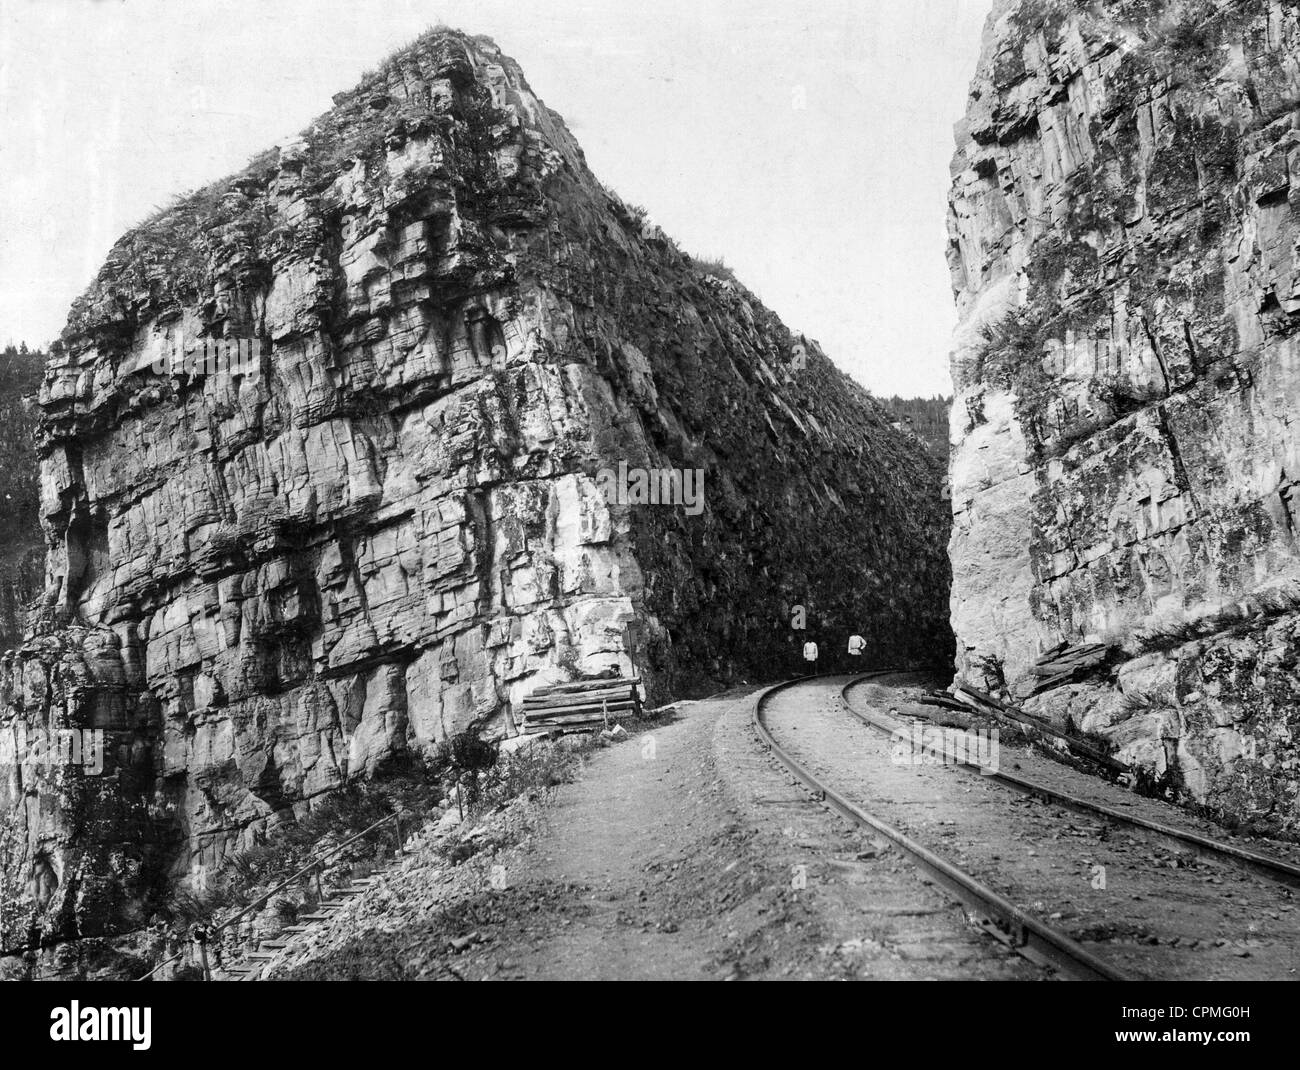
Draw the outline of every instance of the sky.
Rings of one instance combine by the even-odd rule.
[[[835,362],[878,395],[950,394],[947,356],[955,315],[945,256],[948,167],[990,0],[346,0],[0,0],[0,343],[42,345],[59,336],[72,300],[90,283],[117,237],[175,197],[243,167],[252,156],[297,134],[392,51],[436,23],[490,36],[520,63],[532,88],[572,128],[598,178],[647,212],[688,253],[722,259],[788,326],[818,340]]]

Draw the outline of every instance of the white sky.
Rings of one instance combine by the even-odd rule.
[[[722,257],[789,326],[820,340],[833,360],[878,394],[948,394],[947,349],[955,317],[945,259],[945,201],[954,122],[961,116],[989,0],[361,0],[0,0],[0,343],[45,344],[59,335],[72,299],[90,282],[117,237],[174,196],[241,168],[252,155],[297,133],[387,54],[436,22],[490,36],[521,64],[535,92],[573,128],[596,175],[630,202],[639,203],[689,253]]]

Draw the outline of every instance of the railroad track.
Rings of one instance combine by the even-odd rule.
[[[968,748],[962,748],[962,754],[944,746],[944,740],[938,740],[936,757],[946,759],[955,753],[954,766],[1018,792],[1043,799],[1082,814],[1115,822],[1204,855],[1220,858],[1291,888],[1300,888],[1300,866],[1186,829],[1180,828],[1083,798],[1041,781],[986,767],[969,760]],[[840,697],[845,710],[863,723],[894,738],[912,728],[907,722],[856,707],[849,699],[849,692],[874,674],[852,679],[841,688]],[[917,714],[914,718],[926,721],[937,731],[944,731],[933,719]]]
[[[1121,980],[1147,977],[1294,976],[1300,945],[1300,916],[1290,904],[1291,888],[1300,883],[1300,868],[1241,847],[1102,805],[1029,778],[976,768],[977,777],[952,776],[950,765],[900,769],[887,750],[907,723],[852,705],[848,693],[860,684],[894,674],[887,671],[863,675],[795,680],[765,690],[752,712],[755,729],[776,759],[830,809],[886,838],[965,907],[973,923],[1032,962],[1071,978]],[[1024,808],[1035,801],[1104,822],[1080,835],[1085,842],[1060,840],[1075,827]],[[1146,855],[1113,839],[1117,829],[1155,838],[1179,852],[1174,859]],[[1100,887],[1078,871],[1080,859],[1103,874]],[[1097,858],[1104,858],[1117,886],[1109,889]],[[928,826],[921,814],[953,815]],[[826,706],[812,718],[794,711],[818,707]],[[845,724],[876,730],[844,734]],[[945,855],[935,849],[934,837],[945,839]]]

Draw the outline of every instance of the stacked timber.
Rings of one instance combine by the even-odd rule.
[[[1028,694],[1035,695],[1070,682],[1084,678],[1103,665],[1110,653],[1109,647],[1103,643],[1088,643],[1071,646],[1064,644],[1046,653],[1033,667],[1033,673],[1038,679]]]
[[[1046,721],[962,681],[955,681],[951,688],[951,696],[964,704],[973,711],[986,713],[998,721],[1008,725],[1028,730],[1031,736],[1048,737],[1058,741],[1079,755],[1116,772],[1127,772],[1129,767],[1113,758],[1097,745],[1070,733],[1065,732]]]
[[[972,706],[953,697],[946,692],[935,690],[929,690],[918,699],[923,704],[930,705],[961,712],[971,712]]]
[[[638,692],[639,678],[611,678],[570,682],[542,687],[526,697],[523,703],[524,721],[523,732],[531,734],[545,733],[558,734],[598,730],[607,727],[620,717],[639,716],[640,704]]]

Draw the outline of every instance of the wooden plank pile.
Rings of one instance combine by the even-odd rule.
[[[1108,656],[1110,650],[1105,643],[1091,643],[1071,646],[1062,645],[1046,653],[1034,666],[1033,673],[1040,679],[1028,694],[1035,695],[1072,681],[1086,677],[1090,672],[1103,664]]]
[[[939,707],[955,711],[970,712],[972,708],[970,704],[961,701],[954,698],[946,692],[931,690],[922,695],[919,700],[923,704]]]
[[[575,681],[542,687],[525,697],[523,704],[524,721],[523,732],[527,734],[558,734],[599,730],[611,725],[621,718],[640,716],[640,703],[638,689],[640,677]]]
[[[1043,719],[1030,714],[1018,707],[1005,703],[993,696],[971,685],[958,681],[952,685],[952,696],[958,700],[966,702],[969,708],[988,712],[995,720],[1029,730],[1031,734],[1049,737],[1058,740],[1076,753],[1116,772],[1127,772],[1129,767],[1116,760],[1099,747],[1075,735],[1062,731]]]

